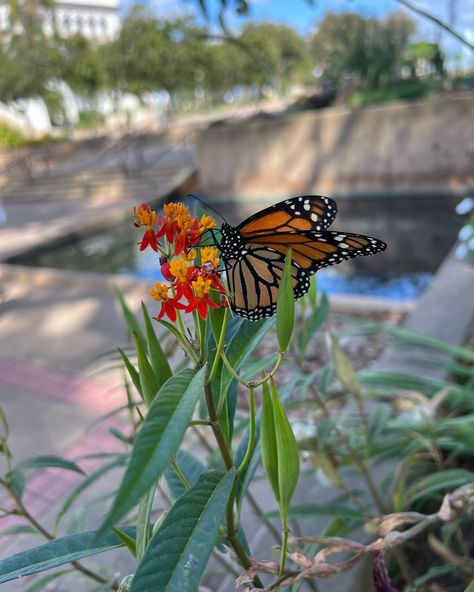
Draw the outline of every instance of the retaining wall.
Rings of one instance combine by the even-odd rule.
[[[468,92],[457,96],[427,101],[399,102],[375,107],[352,109],[338,107],[279,118],[257,120],[207,129],[198,133],[197,148],[201,187],[205,195],[212,197],[238,195],[242,200],[254,196],[270,196],[277,197],[301,193],[330,194],[343,192],[418,189],[462,189],[474,184],[474,93]]]

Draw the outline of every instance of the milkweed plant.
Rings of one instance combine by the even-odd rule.
[[[0,440],[8,468],[0,483],[14,499],[13,510],[49,540],[43,545],[0,560],[0,583],[65,564],[108,589],[135,592],[197,592],[212,553],[225,564],[242,590],[298,590],[302,584],[316,591],[318,580],[337,575],[361,561],[372,561],[371,584],[377,592],[398,590],[388,576],[385,560],[387,554],[403,574],[408,570],[402,546],[433,525],[450,523],[472,508],[474,490],[472,472],[445,467],[444,491],[437,482],[425,484],[428,489],[447,492],[437,508],[425,514],[422,506],[409,505],[422,498],[423,487],[415,481],[410,499],[408,469],[395,470],[389,496],[371,474],[370,461],[404,449],[418,455],[426,442],[420,438],[418,450],[403,424],[392,424],[390,409],[368,412],[358,376],[334,335],[327,335],[332,367],[317,372],[305,370],[305,357],[314,335],[327,317],[327,297],[318,295],[314,283],[300,306],[295,306],[291,278],[291,251],[287,255],[279,289],[276,317],[254,322],[234,317],[217,246],[204,239],[212,236],[217,223],[209,216],[194,217],[183,204],[169,203],[160,216],[145,203],[135,208],[135,225],[140,233],[139,250],[154,250],[163,281],[151,285],[140,323],[119,293],[122,310],[134,339],[134,351],[119,350],[125,370],[140,400],[136,401],[128,388],[129,408],[136,426],[128,440],[131,451],[85,479],[92,484],[113,467],[126,466],[109,510],[96,530],[60,537],[42,526],[26,509],[22,496],[26,465],[12,464],[5,416],[0,416],[6,429]],[[304,532],[292,519],[298,508],[291,503],[300,477],[300,457],[317,468],[340,495],[329,503],[313,500],[311,517],[327,515],[332,519],[322,532]],[[274,528],[274,515],[259,515],[276,541],[274,548],[253,548],[241,523],[251,482],[263,473],[272,491],[281,529]],[[121,546],[128,549],[136,562],[134,571],[118,582],[80,564],[80,559]],[[287,410],[295,390],[309,397],[307,405],[317,404],[317,435],[296,438]],[[344,419],[335,421],[331,400],[324,396],[334,377],[357,408],[349,431]],[[348,466],[358,472],[370,496],[369,504],[347,483],[344,471]],[[164,479],[173,498],[169,511],[156,515],[154,501]],[[207,468],[194,449],[191,453],[187,436],[204,435],[210,454]],[[55,466],[80,473],[80,467],[59,457],[37,457],[35,466]],[[369,542],[362,543],[340,536],[366,523]],[[58,514],[56,525],[85,487],[84,483],[72,492]],[[343,553],[343,559],[335,562],[334,555]]]

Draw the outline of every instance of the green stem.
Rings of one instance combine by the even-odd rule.
[[[288,537],[290,530],[287,525],[287,516],[286,512],[281,514],[282,524],[282,534],[283,532],[280,557],[279,576],[283,575],[285,568],[287,548],[288,541]]]
[[[212,429],[227,471],[233,468],[233,462],[232,455],[221,427],[217,415],[212,395],[211,386],[209,382],[205,382],[204,388],[207,408]],[[238,540],[234,514],[234,505],[236,493],[236,479],[235,479],[229,498],[226,509],[227,537],[242,566],[247,569],[251,566],[251,562],[245,550]],[[258,576],[255,576],[253,580],[256,587],[263,588],[263,584]]]
[[[285,352],[278,352],[278,357],[274,367],[269,374],[264,376],[261,380],[250,383],[252,387],[256,388],[262,385],[270,380],[275,375],[279,368],[284,358],[285,354]]]
[[[176,460],[176,456],[172,456],[170,460],[170,464],[181,482],[185,489],[189,489],[191,486],[191,484],[185,475],[180,468]]]
[[[216,375],[218,368],[220,359],[223,352],[225,342],[225,338],[228,324],[229,313],[229,309],[227,307],[224,312],[224,316],[221,328],[219,339],[217,346],[216,353],[211,371],[208,379],[209,383],[212,383]]]
[[[247,468],[251,458],[254,449],[255,437],[255,411],[254,392],[254,388],[250,387],[249,390],[249,435],[247,449],[244,457],[240,465],[237,470],[237,477],[240,477],[244,473]]]

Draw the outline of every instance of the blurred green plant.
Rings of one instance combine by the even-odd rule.
[[[244,569],[237,583],[262,590],[261,576],[270,578],[266,590],[316,588],[317,579],[334,576],[375,553],[374,574],[377,590],[416,590],[427,583],[458,591],[468,587],[474,574],[472,527],[474,491],[474,353],[470,347],[457,347],[400,327],[359,322],[355,327],[360,335],[383,337],[393,345],[429,350],[436,364],[445,365],[449,375],[441,380],[372,368],[356,372],[336,332],[326,333],[329,361],[315,368],[310,352],[324,348],[321,330],[329,315],[327,296],[318,294],[315,283],[295,308],[287,263],[279,293],[276,318],[253,322],[231,317],[229,309],[209,307],[197,314],[191,310],[187,327],[179,319],[183,309],[176,308],[175,322],[159,320],[164,333],[158,335],[145,305],[139,320],[120,294],[120,304],[135,345],[119,351],[127,373],[127,400],[117,412],[128,412],[130,432],[112,430],[124,450],[103,457],[103,463],[71,490],[56,513],[55,525],[48,530],[28,509],[24,495],[32,469],[51,467],[81,474],[81,465],[60,457],[42,456],[15,464],[10,452],[7,420],[0,412],[0,451],[5,465],[0,484],[10,496],[10,503],[1,502],[3,517],[17,516],[22,521],[0,532],[12,536],[37,531],[47,543],[0,560],[0,583],[65,565],[109,589],[120,589],[117,581],[80,563],[81,559],[122,546],[128,549],[137,567],[123,580],[121,590],[148,592],[152,590],[196,591],[211,553],[234,575]],[[63,535],[65,519],[86,491],[117,468],[125,469],[117,490],[114,480],[108,488],[113,501],[99,529]],[[272,562],[269,548],[264,562],[255,558],[242,524],[247,499],[280,548],[280,560]],[[253,481],[262,477],[262,464],[278,510],[264,514],[249,488]],[[208,456],[186,446],[186,434],[197,436]],[[169,510],[155,514],[154,496],[170,500]],[[176,306],[176,299],[160,296],[165,312]],[[343,561],[330,561],[331,555],[344,552]],[[281,535],[273,522],[277,518],[282,526]],[[293,502],[295,490],[304,502]],[[385,561],[395,583],[390,583]],[[345,538],[352,532],[359,540]],[[259,559],[266,552],[258,548]]]
[[[7,124],[0,122],[0,148],[17,148],[28,144],[29,140],[18,131],[8,126]]]

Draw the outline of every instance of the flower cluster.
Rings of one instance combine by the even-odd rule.
[[[161,309],[157,319],[162,318],[166,315],[174,323],[177,319],[177,311],[181,310],[187,313],[197,310],[198,314],[205,320],[209,308],[218,308],[225,305],[226,299],[222,297],[219,304],[211,298],[211,293],[224,295],[225,290],[220,281],[218,250],[209,246],[199,247],[202,235],[205,231],[215,228],[216,224],[212,217],[204,215],[200,219],[192,216],[185,205],[181,203],[169,203],[164,206],[164,215],[159,216],[146,204],[142,204],[134,209],[136,227],[145,227],[145,232],[140,243],[140,251],[149,247],[160,254],[160,263],[162,276],[168,283],[157,282],[149,292],[154,299],[161,303]]]

